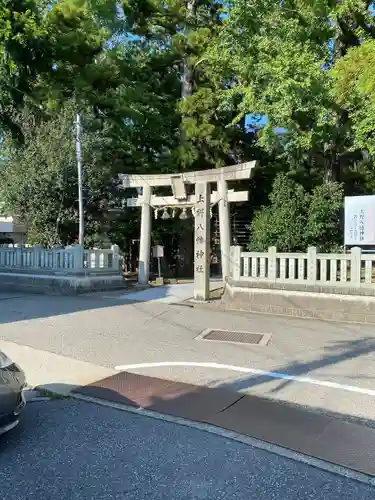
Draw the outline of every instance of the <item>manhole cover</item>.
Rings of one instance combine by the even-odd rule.
[[[199,340],[222,342],[230,343],[255,345],[262,346],[267,345],[271,338],[270,334],[252,332],[236,331],[217,329],[207,329],[195,338]]]

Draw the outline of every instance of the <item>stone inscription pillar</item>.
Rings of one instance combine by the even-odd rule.
[[[196,203],[194,209],[195,220],[194,249],[194,299],[198,301],[204,301],[209,299],[210,258],[210,185],[206,182],[199,182],[195,184]]]

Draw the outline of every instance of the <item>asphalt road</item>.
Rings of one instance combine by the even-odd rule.
[[[374,499],[374,488],[235,442],[197,430],[83,402],[71,400],[29,403],[22,423],[15,432],[0,439],[0,473],[1,497],[10,500],[124,499],[183,500],[187,499],[290,500],[331,500]]]

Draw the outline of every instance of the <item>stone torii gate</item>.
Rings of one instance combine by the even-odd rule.
[[[151,247],[151,208],[154,209],[156,218],[159,210],[166,212],[168,208],[181,209],[184,216],[180,218],[187,218],[186,210],[190,209],[195,218],[194,279],[194,299],[202,301],[209,299],[210,247],[210,218],[212,205],[218,203],[222,272],[223,280],[229,277],[230,269],[230,257],[231,235],[229,208],[229,203],[249,200],[247,191],[236,192],[228,189],[228,181],[236,181],[250,178],[252,170],[256,165],[256,161],[231,166],[207,170],[174,174],[136,175],[119,174],[119,178],[123,188],[142,188],[142,194],[136,198],[127,199],[127,207],[141,207],[141,225],[138,280],[139,284],[147,284],[149,280],[149,271]],[[152,187],[171,186],[173,196],[158,196],[152,194]],[[189,184],[195,184],[195,194],[188,195],[185,187]],[[210,183],[217,183],[217,191],[211,192]]]

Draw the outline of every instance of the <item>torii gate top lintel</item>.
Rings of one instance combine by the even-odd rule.
[[[233,180],[241,180],[250,178],[252,169],[256,167],[257,161],[248,162],[216,169],[204,170],[200,171],[184,172],[180,174],[160,174],[138,175],[120,174],[119,178],[122,183],[122,188],[135,188],[147,186],[153,187],[162,186],[167,186],[172,184],[172,179],[177,177],[187,184],[195,184],[198,182],[216,182],[220,180],[230,181]]]

